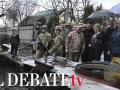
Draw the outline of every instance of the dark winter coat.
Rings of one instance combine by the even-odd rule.
[[[91,42],[91,37],[93,36],[94,32],[94,30],[93,29],[87,30],[89,29],[85,29],[83,32],[85,40],[85,49],[81,57],[82,58],[82,62],[91,62],[92,58],[91,60],[91,46],[90,48]]]
[[[106,28],[108,29],[104,31],[103,34],[103,39],[104,47],[110,49],[111,44],[111,40],[112,32],[113,32],[115,28],[113,27],[108,27],[110,28]]]
[[[20,41],[19,35],[17,33],[16,35],[12,35],[10,39],[10,44],[13,45],[19,45]]]
[[[120,30],[119,30],[116,28],[112,33],[111,41],[112,39],[111,46],[111,50],[113,55],[120,55]]]
[[[92,36],[91,41],[91,59],[94,60],[100,60],[100,59],[102,52],[102,48],[103,44],[102,46],[103,42],[102,39],[103,41],[103,36],[101,32],[97,32],[99,33],[96,33]]]
[[[84,36],[85,40],[85,44],[86,48],[88,47],[91,42],[91,37],[93,36],[94,32],[94,30],[93,29],[89,30],[87,30],[87,29],[83,31]]]
[[[91,39],[91,46],[93,47],[102,46],[103,42],[102,38],[103,40],[103,36],[101,32],[99,32],[94,34],[93,35]]]

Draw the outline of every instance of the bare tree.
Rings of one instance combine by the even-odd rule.
[[[87,4],[88,2],[89,4],[90,0],[47,0],[51,3],[51,7],[54,9],[55,15],[59,17],[58,11],[61,10],[64,12],[63,17],[64,17],[64,21],[67,21],[69,18],[71,23],[72,21],[72,20],[76,22],[77,23],[79,23],[81,19],[84,9],[84,8]]]
[[[69,6],[68,5],[69,9],[68,7],[69,12],[70,13],[68,13],[71,19],[71,21],[74,20],[77,24],[81,22],[82,21],[82,17],[84,13],[84,9],[87,5],[87,4],[92,2],[92,0],[68,0]]]
[[[84,13],[84,9],[89,2],[91,4],[95,2],[91,0],[46,0],[50,3],[48,4],[51,4],[51,8],[54,9],[55,14],[59,19],[59,16],[58,11],[61,10],[64,12],[63,17],[64,17],[64,21],[68,21],[66,20],[70,19],[70,22],[75,21],[77,23],[78,23],[82,20],[82,16]]]
[[[61,12],[65,12],[65,11],[67,7],[67,0],[49,0],[50,3],[51,1],[51,7],[53,8],[54,12],[54,13],[58,18],[59,19],[60,19],[59,16],[61,10]],[[66,18],[65,16],[64,19]]]
[[[6,6],[6,14],[7,18],[13,21],[13,26],[14,26],[16,22],[17,24],[17,25],[24,19],[32,14],[34,10],[36,7],[37,0],[10,0]]]

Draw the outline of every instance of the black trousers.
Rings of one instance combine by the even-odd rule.
[[[100,60],[102,53],[102,47],[98,45],[99,46],[93,46],[91,50],[92,51],[91,54],[92,60],[95,60],[100,61]]]
[[[92,61],[91,54],[92,52],[91,47],[85,47],[85,51],[83,53],[81,57],[83,63],[86,62],[91,62]]]
[[[13,55],[17,56],[18,46],[19,45],[14,45],[16,44],[12,45],[11,46],[11,55]]]
[[[112,58],[110,57],[112,57],[111,52],[110,48],[109,50],[108,47],[104,47],[103,52],[104,50],[104,61],[106,61],[111,62]],[[109,52],[109,53],[108,54],[108,52]]]

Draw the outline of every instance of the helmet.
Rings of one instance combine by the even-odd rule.
[[[47,29],[47,25],[42,25],[42,28]]]
[[[56,26],[55,29],[56,30],[62,31],[62,26]]]

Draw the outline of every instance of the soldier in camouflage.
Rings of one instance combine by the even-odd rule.
[[[83,33],[81,32],[82,28],[82,24],[81,26],[73,26],[73,31],[70,32],[67,36],[65,44],[66,47],[65,48],[66,54],[68,59],[72,61],[77,62],[79,61],[79,56],[80,58],[81,54],[83,51],[85,47],[85,42]]]
[[[36,42],[37,42],[36,49],[36,57],[38,58],[43,57],[44,54],[45,56],[46,51],[47,53],[48,47],[49,42],[50,44],[51,38],[52,40],[51,33],[50,35],[47,31],[47,25],[43,25],[42,27],[42,31],[38,36]]]
[[[51,48],[48,52],[52,54],[55,54],[57,56],[62,56],[63,52],[63,40],[62,31],[62,27],[60,26],[56,26],[55,29],[55,35],[56,35],[53,41],[54,41],[53,46]]]

